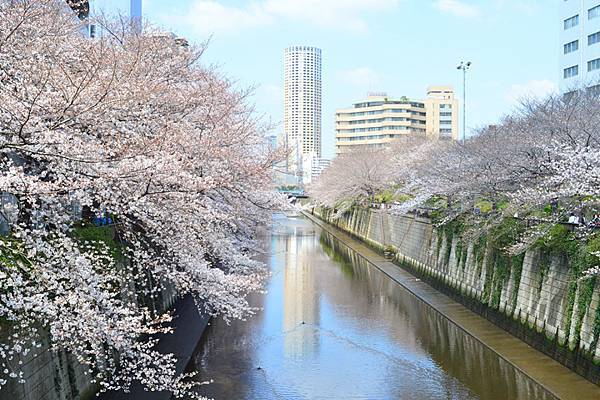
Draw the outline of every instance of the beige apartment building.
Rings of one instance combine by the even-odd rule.
[[[384,146],[405,135],[413,134],[426,136],[434,138],[447,138],[458,139],[458,103],[451,86],[432,86],[427,89],[427,98],[423,100],[413,100],[403,97],[396,99],[389,98],[386,93],[371,93],[365,100],[355,103],[352,108],[340,109],[336,110],[336,152],[341,153],[360,146]]]
[[[450,138],[454,140],[459,140],[459,103],[454,94],[454,90],[452,86],[431,86],[427,88],[427,97],[424,101],[427,117],[426,123],[428,136],[436,138]]]

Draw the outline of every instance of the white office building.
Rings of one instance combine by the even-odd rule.
[[[314,183],[321,175],[331,164],[331,160],[323,158],[313,158],[311,161],[311,183]]]
[[[559,79],[561,92],[568,92],[582,86],[594,88],[597,92],[600,88],[600,0],[558,0],[560,4],[560,62]]]
[[[83,28],[83,33],[90,38],[95,38],[101,35],[100,28],[95,20],[96,17],[105,13],[109,16],[116,16],[121,12],[125,12],[125,9],[110,7],[106,0],[66,0],[66,2],[73,10],[81,20],[86,22]],[[142,30],[142,0],[130,0],[129,11],[130,21],[134,30],[140,34]]]
[[[321,71],[321,50],[315,47],[301,46],[292,46],[284,50],[284,134],[287,143],[293,143],[300,142],[302,155],[310,154],[316,157],[321,157],[322,96]]]

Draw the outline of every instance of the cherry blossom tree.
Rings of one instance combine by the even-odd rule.
[[[391,154],[388,148],[360,148],[355,150],[340,154],[333,162],[331,166],[324,171],[317,182],[309,190],[310,195],[321,204],[330,207],[338,206],[342,209],[354,202],[364,205],[370,204],[377,193],[393,184],[393,177],[394,173],[391,163]]]
[[[600,98],[594,90],[582,89],[563,95],[553,95],[540,99],[524,99],[520,107],[498,124],[481,129],[464,143],[408,136],[381,150],[377,159],[378,166],[391,170],[376,190],[393,189],[407,199],[401,205],[393,207],[393,211],[403,213],[425,205],[430,199],[441,198],[446,200],[442,223],[459,215],[467,215],[475,228],[489,229],[506,217],[515,215],[526,216],[528,228],[520,241],[508,250],[512,252],[520,252],[548,233],[554,224],[566,222],[567,215],[599,209],[600,145]],[[357,182],[361,182],[361,175],[354,165],[351,153],[341,162],[334,162],[330,170],[316,186],[314,193],[317,202],[326,205],[334,204],[342,198],[358,199],[365,196],[357,188]],[[585,225],[575,227],[577,239],[583,243],[596,233],[595,229]],[[492,204],[493,211],[482,218],[471,212],[482,200]],[[541,213],[553,203],[554,213]],[[588,272],[595,275],[597,268]]]
[[[154,299],[172,288],[180,295],[192,294],[208,313],[243,319],[256,311],[246,302],[246,294],[261,289],[265,270],[253,257],[255,228],[269,220],[271,210],[281,202],[271,189],[271,167],[279,155],[268,151],[263,127],[248,104],[248,92],[239,91],[217,71],[199,63],[203,48],[183,47],[169,37],[149,31],[140,36],[126,24],[101,21],[103,34],[92,41],[83,37],[81,23],[60,0],[0,0],[0,136],[1,166],[0,191],[17,200],[3,212],[12,222],[10,234],[0,241],[2,262],[0,272],[0,316],[11,339],[0,344],[1,382],[20,377],[16,358],[37,349],[40,335],[48,334],[54,347],[72,352],[104,390],[126,389],[136,380],[150,390],[169,390],[178,397],[193,396],[191,376],[175,376],[175,357],[155,351],[155,341],[139,339],[168,329],[169,314],[134,300],[141,294]],[[104,213],[113,217],[125,260],[117,260],[107,244],[79,240],[73,229],[82,222],[73,205],[83,207],[85,216]],[[131,285],[150,281],[150,285]]]
[[[579,199],[586,197],[593,201],[598,198],[598,162],[600,158],[600,98],[589,90],[578,90],[567,96],[554,97],[529,105],[527,119],[531,120],[530,125],[534,125],[539,141],[538,147],[542,156],[538,158],[537,168],[527,181],[521,182],[520,189],[514,197],[516,201],[535,204],[543,204],[554,198]],[[569,210],[578,210],[584,204],[580,201],[567,202]]]

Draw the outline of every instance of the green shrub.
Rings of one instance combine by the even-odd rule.
[[[526,227],[522,221],[516,218],[510,217],[504,217],[500,223],[490,229],[488,236],[488,243],[493,248],[502,251],[509,246],[516,243],[519,238],[525,231]]]
[[[492,211],[493,209],[493,203],[489,201],[485,200],[481,200],[483,201],[480,201],[475,204],[475,208],[479,209],[481,213],[488,213]]]
[[[109,250],[111,255],[114,260],[119,261],[125,259],[124,252],[125,247],[115,239],[115,230],[114,226],[96,226],[88,224],[84,224],[73,228],[73,236],[77,241],[82,242],[86,241],[91,243],[95,243],[98,250],[100,243],[104,244]]]

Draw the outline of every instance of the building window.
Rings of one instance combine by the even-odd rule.
[[[600,94],[600,85],[596,85],[589,87],[587,90],[587,92],[594,96],[598,97]]]
[[[596,59],[595,59],[588,62],[588,72],[590,71],[594,71],[600,69],[600,58]]]
[[[593,19],[599,17],[600,17],[600,5],[598,6],[596,6],[588,10],[588,19]]]
[[[578,65],[577,65],[564,69],[564,79],[566,79],[577,76],[578,74]]]
[[[567,54],[578,50],[578,40],[574,40],[576,41],[573,41],[564,45],[564,54]]]
[[[572,17],[564,20],[564,30],[566,30],[574,27],[578,25],[579,23],[579,15],[576,15]]]
[[[600,42],[600,32],[597,32],[588,36],[588,45],[592,45],[596,43]]]

